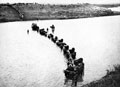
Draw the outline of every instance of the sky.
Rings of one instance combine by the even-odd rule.
[[[34,2],[48,4],[48,3],[53,4],[64,4],[77,3],[88,3],[97,4],[101,4],[106,3],[104,4],[111,3],[120,3],[120,0],[58,0],[60,1],[56,0],[0,0],[0,3],[17,3],[21,2],[28,3]]]

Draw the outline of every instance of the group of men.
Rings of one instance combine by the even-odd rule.
[[[66,79],[65,77],[65,83],[63,84],[65,84],[69,81],[67,80],[72,80],[72,86],[77,86],[77,83],[78,81],[81,82],[83,81],[84,71],[84,67],[83,58],[79,58],[79,59],[74,60],[73,64],[69,64],[66,70],[64,70],[65,75]]]
[[[62,52],[63,50],[63,53],[66,59],[70,61],[67,62],[73,62],[71,60],[75,59],[76,58],[76,54],[75,49],[74,47],[70,49],[69,50],[69,45],[66,44],[63,40],[64,39],[58,39],[58,37],[56,36],[54,36],[55,26],[54,25],[50,26],[52,33],[47,32],[49,31],[48,27],[46,31],[44,28],[40,29],[37,25],[38,24],[33,23],[32,26],[32,30],[34,31],[38,31],[36,32],[40,33],[40,35],[47,37],[49,39],[57,45],[61,50]]]
[[[68,69],[64,70],[65,77],[65,81],[64,85],[65,84],[69,81],[67,80],[72,80],[72,86],[77,86],[77,81],[80,80],[78,81],[83,81],[84,71],[84,67],[83,58],[76,59],[76,52],[74,47],[70,49],[69,47],[70,46],[66,44],[63,40],[64,39],[58,39],[58,37],[56,36],[54,36],[55,27],[54,25],[50,26],[52,33],[47,32],[49,31],[48,27],[45,31],[44,27],[43,29],[38,29],[40,28],[36,25],[38,24],[33,23],[32,26],[32,30],[34,31],[38,31],[36,32],[40,33],[40,35],[47,37],[49,39],[59,47],[63,53],[67,61],[67,68]]]
[[[47,27],[46,31],[44,28],[40,29],[39,26],[38,27],[36,23],[32,23],[32,27],[31,25],[33,31],[36,31],[40,33],[41,35],[46,36],[47,36],[49,29]],[[52,32],[53,34],[55,30],[55,26],[53,25],[50,26]]]

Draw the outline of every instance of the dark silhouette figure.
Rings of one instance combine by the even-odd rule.
[[[48,27],[46,32],[48,33],[49,31]]]
[[[39,27],[36,25],[38,24],[32,23],[32,29],[33,31],[37,31],[38,32],[39,31]]]
[[[48,39],[50,39],[51,38],[49,33],[48,35]]]
[[[72,58],[75,59],[76,59],[76,55],[75,48],[73,48],[69,50],[70,53]]]
[[[57,41],[59,42],[56,42],[56,44],[59,48],[61,44],[61,42]]]
[[[48,38],[51,39],[53,38],[53,34],[49,33],[51,34],[48,34]]]
[[[52,29],[52,33],[54,33],[55,29],[55,26],[53,25],[49,27]]]
[[[27,30],[27,34],[29,34],[29,30]]]
[[[67,60],[71,59],[70,58],[70,53],[66,50],[62,51],[64,52],[64,55]]]
[[[64,49],[63,47],[63,52],[64,54],[64,50],[69,50],[69,46],[65,44]]]
[[[61,50],[62,51],[65,44],[63,41],[63,39],[60,39],[60,41],[59,39],[57,43],[56,41],[56,44]]]
[[[41,35],[47,37],[47,32],[43,29],[45,28],[41,29],[40,28],[39,32]]]
[[[81,82],[83,81],[84,71],[84,67],[83,58],[79,58],[79,59],[74,60],[74,67],[72,63],[72,62],[68,64],[68,66],[66,70],[64,70],[65,78],[65,83],[63,84],[65,84],[69,81],[67,80],[72,80],[72,84],[70,85],[75,86],[77,86],[77,83],[78,81]]]
[[[62,42],[60,47],[61,49],[62,50],[63,50],[65,45],[67,44],[63,42]]]
[[[56,37],[55,35],[55,44],[58,39],[57,35]]]
[[[71,54],[72,53],[76,50],[75,49],[74,46],[73,48],[69,50]]]
[[[63,39],[60,39],[59,42],[63,42]]]
[[[58,39],[58,37],[56,36],[51,39],[55,44]]]
[[[71,56],[75,61],[76,57],[76,52],[72,52],[74,53],[71,53]]]
[[[69,80],[73,79],[75,74],[74,72],[74,68],[71,63],[67,68],[68,69],[64,70],[65,76],[65,80],[64,84],[66,84],[68,81]]]
[[[63,53],[66,59],[69,60],[70,58],[69,46],[67,45],[65,45],[63,49]]]
[[[69,58],[67,64],[67,66],[72,65],[73,67],[74,64],[71,58]]]
[[[74,63],[75,65],[75,73],[74,78],[72,82],[73,87],[74,86],[77,86],[77,81],[79,80],[81,83],[83,81],[84,71],[84,67],[83,58],[79,58],[77,61],[76,59]]]

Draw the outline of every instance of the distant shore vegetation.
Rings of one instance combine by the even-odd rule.
[[[120,6],[120,4],[113,4],[107,5],[109,4],[105,5],[84,3],[83,4],[77,3],[79,4],[46,4],[30,3],[17,3],[11,4],[7,3],[5,4],[0,4],[0,22],[18,21],[22,21],[35,20],[51,20],[70,19],[85,18],[94,17],[105,16],[120,15],[120,12],[115,12],[108,8],[106,7],[115,7]]]

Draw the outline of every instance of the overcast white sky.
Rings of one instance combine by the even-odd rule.
[[[120,3],[120,0],[0,0],[0,3],[8,3],[6,2],[12,3],[25,2],[27,3],[30,2],[45,3],[46,5],[46,3],[57,4],[61,4],[74,3],[98,3],[96,4],[103,3]]]

